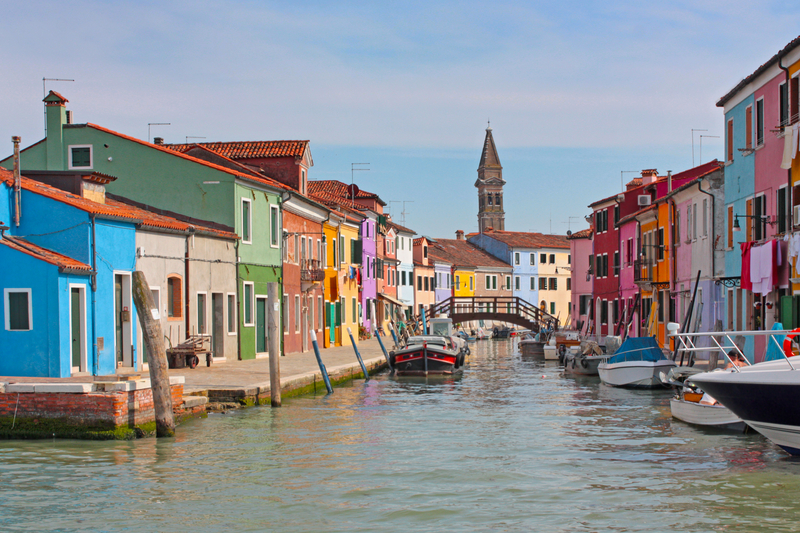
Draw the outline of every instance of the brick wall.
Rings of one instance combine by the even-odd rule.
[[[126,425],[132,426],[154,421],[154,412],[152,388],[125,392],[95,392],[82,394],[64,393],[0,393],[0,416],[16,416],[20,418],[54,418],[65,419],[81,425],[111,424],[115,426]],[[173,409],[177,414],[183,414],[183,384],[171,385]]]

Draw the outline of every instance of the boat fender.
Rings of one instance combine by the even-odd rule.
[[[390,351],[389,354],[389,362],[392,367],[396,366],[395,365],[395,353],[394,351]]]
[[[783,342],[783,347],[784,353],[786,357],[793,357],[792,347],[791,344],[794,337],[800,334],[800,328],[796,328],[786,335]]]
[[[588,363],[587,359],[584,357],[582,357],[580,361],[581,361],[581,365],[584,369],[588,369],[589,364]]]

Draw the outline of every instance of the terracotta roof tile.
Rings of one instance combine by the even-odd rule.
[[[400,225],[392,221],[389,221],[388,226],[389,224],[389,227],[393,228],[397,231],[399,231],[412,234],[413,235],[417,233],[415,231]]]
[[[444,261],[449,262],[456,266],[479,268],[483,267],[502,268],[512,268],[509,264],[496,258],[474,245],[465,240],[455,239],[437,239],[435,244],[429,245],[429,258],[440,259]]]
[[[539,233],[517,232],[494,230],[486,230],[484,234],[496,240],[504,243],[512,247],[525,248],[569,248],[569,244],[566,239],[566,236],[558,235],[548,235]]]
[[[231,142],[214,142],[183,144],[168,144],[163,146],[179,152],[185,152],[195,146],[199,146],[231,159],[275,158],[280,157],[302,157],[309,144],[309,140],[280,140],[276,141],[253,141]]]
[[[586,228],[586,229],[576,232],[569,236],[567,236],[568,241],[569,240],[588,238],[591,238],[593,234],[593,228]]]
[[[61,254],[36,245],[22,238],[8,235],[4,235],[0,240],[1,244],[25,254],[59,267],[60,271],[65,271],[82,272],[87,274],[91,273],[91,266]]]

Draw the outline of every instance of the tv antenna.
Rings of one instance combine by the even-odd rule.
[[[46,81],[57,81],[74,82],[74,79],[68,79],[50,78],[42,77],[43,85],[43,99],[47,97],[46,86]],[[46,116],[47,118],[46,108],[46,104],[43,103],[44,107],[45,107],[44,112],[44,126],[45,138],[47,134],[47,123]]]
[[[568,224],[568,231],[571,231],[571,222],[573,219],[577,219],[582,220],[585,218],[581,216],[569,216],[568,219],[568,221],[561,223],[565,223]]]
[[[151,131],[151,126],[168,126],[172,124],[170,123],[148,123],[148,136],[147,141],[148,143],[152,142],[151,139],[150,135]]]
[[[360,166],[370,165],[370,163],[351,163],[351,185],[355,184],[354,183],[354,172],[357,171],[370,171],[370,169],[368,168],[357,168]]]
[[[702,139],[705,138],[720,138],[719,136],[701,135],[700,134],[699,159],[699,164],[702,164]]]
[[[693,169],[695,165],[694,150],[694,132],[706,132],[709,130],[705,129],[691,129],[692,135],[692,167]]]
[[[623,192],[625,191],[624,180],[624,174],[627,173],[632,173],[637,174],[640,172],[636,171],[620,171],[621,173],[621,192]]]

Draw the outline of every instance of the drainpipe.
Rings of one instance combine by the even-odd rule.
[[[236,258],[235,266],[236,272],[236,288],[237,308],[242,309],[241,292],[240,287],[241,283],[239,257],[239,239],[237,238],[234,243]],[[242,333],[242,323],[241,316],[245,313],[240,313],[240,319],[237,325],[238,330],[237,341],[237,359],[242,361],[242,343],[241,339]]]
[[[14,146],[13,151],[13,168],[14,190],[14,198],[15,210],[14,217],[15,225],[19,228],[21,215],[21,188],[20,165],[19,145],[21,141],[21,136],[12,136],[12,141]]]
[[[788,67],[782,66],[782,60],[786,53],[782,51],[779,55],[778,62],[779,68],[785,72],[785,81],[787,85],[787,93],[790,86],[791,77]],[[787,171],[787,186],[788,184],[787,199],[788,199],[792,192],[793,183],[792,182],[792,172],[791,167]],[[789,204],[788,217],[789,225],[787,229],[788,231],[793,232],[794,225],[793,216],[793,206]]]
[[[186,337],[188,338],[191,333],[190,322],[190,293],[189,289],[190,285],[189,258],[189,253],[190,245],[189,240],[192,236],[187,234],[185,246],[184,267],[184,284],[185,292],[184,290],[185,302],[185,317]]]
[[[92,329],[93,351],[92,374],[96,376],[99,372],[99,356],[97,338],[97,309],[96,302],[97,280],[96,255],[96,216],[93,212],[90,216],[91,222],[91,241],[92,249],[91,264],[92,268],[91,277],[91,295],[92,317]]]
[[[714,230],[715,224],[715,196],[702,188],[702,183],[703,179],[701,178],[697,183],[699,192],[706,194],[711,198],[711,212],[712,234],[714,237],[711,243],[711,263],[712,269],[711,278],[715,278],[716,274],[715,260],[716,256],[717,236]],[[712,298],[716,301],[714,305],[713,311],[715,323],[717,318],[717,302],[721,301],[717,299],[717,295],[712,295]]]

